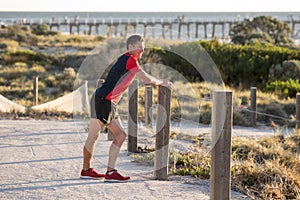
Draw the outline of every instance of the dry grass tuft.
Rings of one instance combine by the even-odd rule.
[[[300,135],[298,130],[295,134],[287,137],[278,136],[270,138],[265,138],[254,140],[253,139],[239,138],[234,140],[232,148],[233,153],[232,180],[232,186],[237,190],[244,193],[253,198],[270,199],[299,199],[300,197]]]

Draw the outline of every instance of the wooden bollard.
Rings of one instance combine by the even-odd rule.
[[[155,170],[154,173],[155,179],[162,180],[167,180],[168,176],[168,168],[169,150],[169,146],[170,124],[170,108],[171,94],[171,90],[168,88],[163,86],[159,86],[158,93],[158,108],[157,113],[156,136],[155,155],[154,166]]]
[[[153,118],[152,111],[152,86],[146,86],[145,89],[145,126],[152,127],[152,116]]]
[[[213,96],[212,121],[212,143],[211,160],[210,183],[210,200],[229,200],[230,198],[231,185],[230,176],[231,145],[232,123],[232,91],[214,91]]]
[[[254,128],[256,126],[257,112],[256,114],[257,108],[257,103],[256,98],[257,88],[255,87],[251,87],[251,112],[252,110],[251,117],[251,124]]]
[[[128,152],[137,152],[137,132],[138,112],[138,81],[136,80],[134,80],[128,89],[128,99],[129,97],[128,106],[128,148]]]
[[[34,77],[33,84],[33,92],[34,96],[33,103],[34,106],[38,105],[38,77]]]
[[[297,93],[296,96],[296,129],[300,129],[300,93]]]

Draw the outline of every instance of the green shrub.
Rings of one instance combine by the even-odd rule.
[[[46,24],[39,24],[37,25],[32,27],[32,33],[36,35],[54,35],[58,33],[55,32],[50,30],[50,27]]]
[[[237,86],[242,86],[247,89],[251,87],[251,86],[255,86],[261,89],[264,88],[269,79],[269,72],[271,67],[275,64],[281,63],[286,60],[290,60],[294,59],[299,60],[300,58],[300,51],[298,50],[275,46],[257,44],[253,45],[244,45],[221,44],[216,41],[199,41],[199,46],[203,46],[212,58],[219,70],[222,76],[224,82],[228,85],[236,87]]]
[[[66,42],[69,43],[82,43],[83,42],[83,38],[79,36],[73,36],[69,38],[67,38]]]
[[[280,64],[272,65],[272,67],[270,69],[269,77],[270,81],[278,80],[282,81],[286,81],[289,79],[300,79],[300,60],[286,60],[288,61],[283,61],[282,64],[278,63]]]
[[[58,83],[55,76],[54,75],[51,75],[47,76],[44,80],[45,82],[48,87],[53,87],[57,86]]]
[[[287,79],[289,80],[283,81],[278,80],[268,83],[266,87],[266,90],[270,92],[274,92],[278,95],[284,98],[290,97],[292,98],[296,97],[296,95],[299,91],[300,93],[300,86],[299,79],[295,80],[291,79]]]
[[[33,51],[27,50],[19,50],[15,52],[8,52],[2,55],[3,61],[6,64],[12,64],[16,62],[35,63],[44,63],[51,62],[49,58],[46,54],[41,53],[37,53]]]

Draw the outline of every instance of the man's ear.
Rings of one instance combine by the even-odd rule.
[[[133,49],[133,45],[132,44],[128,44],[128,50],[132,50]]]

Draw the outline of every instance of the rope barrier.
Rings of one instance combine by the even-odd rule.
[[[277,116],[272,114],[262,113],[264,112],[253,111],[249,109],[245,108],[240,108],[242,109],[235,109],[239,111],[239,110],[244,111],[246,111],[251,113],[255,113],[257,114],[266,116],[274,118],[281,119],[286,121],[290,121],[290,119],[279,116]]]

